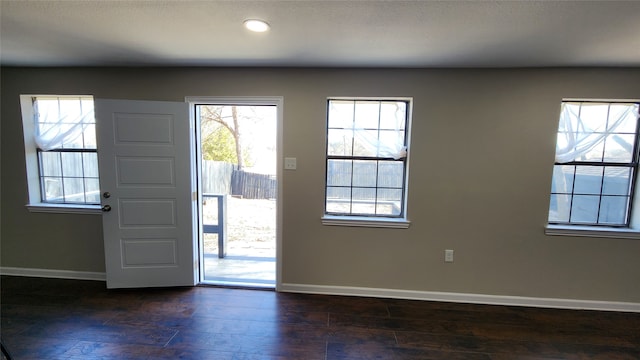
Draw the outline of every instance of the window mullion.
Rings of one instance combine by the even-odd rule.
[[[351,174],[350,178],[349,195],[349,214],[353,214],[353,201],[354,191],[353,187],[354,171],[354,166],[355,142],[356,130],[357,132],[356,125],[356,119],[357,103],[354,99],[353,104],[353,113],[351,122],[352,126],[351,149],[351,162],[350,160],[351,167],[350,174]]]
[[[60,177],[62,193],[62,202],[66,202],[66,195],[65,182],[64,167],[62,155],[62,152],[58,152],[58,154],[60,158],[60,172],[61,176]]]
[[[87,197],[86,180],[84,164],[84,152],[80,154],[81,167],[82,173],[82,183],[83,195],[83,199],[86,204],[87,200]],[[84,134],[83,136],[83,143],[84,141]]]
[[[374,214],[378,215],[378,204],[379,194],[378,179],[379,163],[380,159],[375,161],[376,166],[375,173],[375,184],[374,207]],[[378,102],[377,123],[377,136],[378,144],[381,140],[380,136],[381,134],[381,120],[382,102]],[[380,157],[379,148],[378,148],[376,153],[376,157]]]
[[[603,198],[603,193],[604,179],[606,166],[604,165],[602,167],[602,177],[600,183],[600,188],[598,200],[598,207],[596,220],[596,224],[600,224],[601,210]],[[607,135],[604,136],[603,143],[601,154],[601,159],[603,164],[604,164],[607,145],[608,140],[609,140]],[[605,123],[605,134],[609,134],[608,133],[609,125],[610,118],[611,104],[608,104],[607,109],[607,113]]]
[[[44,168],[43,164],[41,151],[36,151],[37,153],[37,159],[39,175],[40,185],[40,192],[41,196],[40,199],[42,200],[46,200],[46,190]]]
[[[577,175],[577,166],[573,166],[573,171],[572,184],[570,200],[568,222],[572,222],[573,208],[573,203],[575,192],[575,183]]]
[[[602,177],[601,175],[600,186],[599,197],[598,202],[598,206],[596,222],[598,224],[600,223],[600,219],[601,211],[603,196],[604,185],[605,171],[606,167],[602,165],[601,171]]]
[[[636,130],[634,142],[634,146],[632,155],[633,165],[631,171],[632,171],[630,189],[630,195],[628,199],[628,204],[626,218],[628,224],[630,221],[633,209],[633,198],[635,195],[636,183],[637,185],[639,154],[640,150],[639,147],[640,139],[639,141],[640,133],[640,104],[638,104],[638,112],[637,116],[638,120],[636,123]]]

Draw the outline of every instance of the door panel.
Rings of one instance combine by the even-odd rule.
[[[147,186],[156,185],[165,185],[171,187],[175,186],[174,172],[174,158],[142,157],[119,157],[116,159],[118,170],[118,184],[120,187],[127,186],[138,186],[146,184]]]
[[[107,287],[111,288],[130,287],[187,286],[196,284],[192,213],[189,122],[187,103],[110,100],[96,99],[95,106],[97,123],[98,151],[102,193],[108,192],[110,197],[102,196],[102,205],[111,206],[111,211],[103,213],[103,225]]]
[[[119,204],[120,228],[129,228],[127,227],[137,228],[141,226],[145,226],[168,227],[172,228],[176,227],[176,202],[173,200],[166,200],[158,199],[154,200],[124,199],[119,199]]]
[[[174,140],[173,132],[174,124],[174,119],[171,115],[163,114],[143,114],[121,113],[113,113],[116,143],[136,143],[134,144],[148,143],[158,145],[165,145],[172,144]]]
[[[122,241],[122,247],[123,267],[136,267],[153,265],[177,266],[176,250],[177,244],[176,239],[128,239]]]

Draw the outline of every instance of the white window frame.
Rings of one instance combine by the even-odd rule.
[[[35,130],[34,115],[33,98],[42,97],[79,97],[83,96],[92,97],[91,95],[62,95],[41,94],[37,95],[20,95],[20,99],[23,124],[23,132],[25,148],[25,155],[28,195],[27,209],[31,212],[56,213],[89,214],[102,214],[101,205],[79,204],[49,203],[42,201],[40,175],[37,147],[34,136]]]
[[[544,231],[546,235],[555,236],[565,236],[588,237],[625,239],[640,239],[640,185],[640,174],[636,174],[636,185],[633,190],[630,201],[631,211],[628,227],[619,227],[595,225],[551,224],[547,221]],[[575,99],[563,99],[562,102],[591,102],[614,103],[640,103],[639,99]],[[640,137],[640,133],[636,132],[636,143]],[[636,167],[636,171],[640,171],[640,167]]]
[[[407,152],[405,163],[405,172],[404,176],[402,205],[404,210],[401,217],[396,217],[349,215],[337,215],[327,214],[325,208],[321,221],[323,225],[338,226],[387,228],[405,229],[410,227],[410,222],[408,216],[407,206],[408,200],[408,186],[410,163],[410,150],[411,129],[413,102],[413,98],[409,97],[330,97],[326,99],[328,105],[330,100],[361,101],[400,101],[407,102],[407,117],[405,127],[406,144]],[[325,133],[325,140],[327,140],[329,115],[327,106]],[[326,205],[327,178],[325,174],[324,185],[324,194],[323,201]],[[325,168],[327,163],[327,150],[325,146],[324,158],[325,156]]]

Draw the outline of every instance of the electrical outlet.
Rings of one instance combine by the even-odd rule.
[[[446,250],[445,251],[445,257],[444,261],[447,262],[453,262],[453,260],[454,250],[448,249]]]

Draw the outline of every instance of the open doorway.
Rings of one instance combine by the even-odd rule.
[[[274,288],[276,284],[277,248],[277,201],[278,197],[277,160],[278,106],[274,104],[254,103],[243,101],[213,101],[193,103],[195,120],[197,126],[196,151],[198,171],[200,283],[208,284]]]

